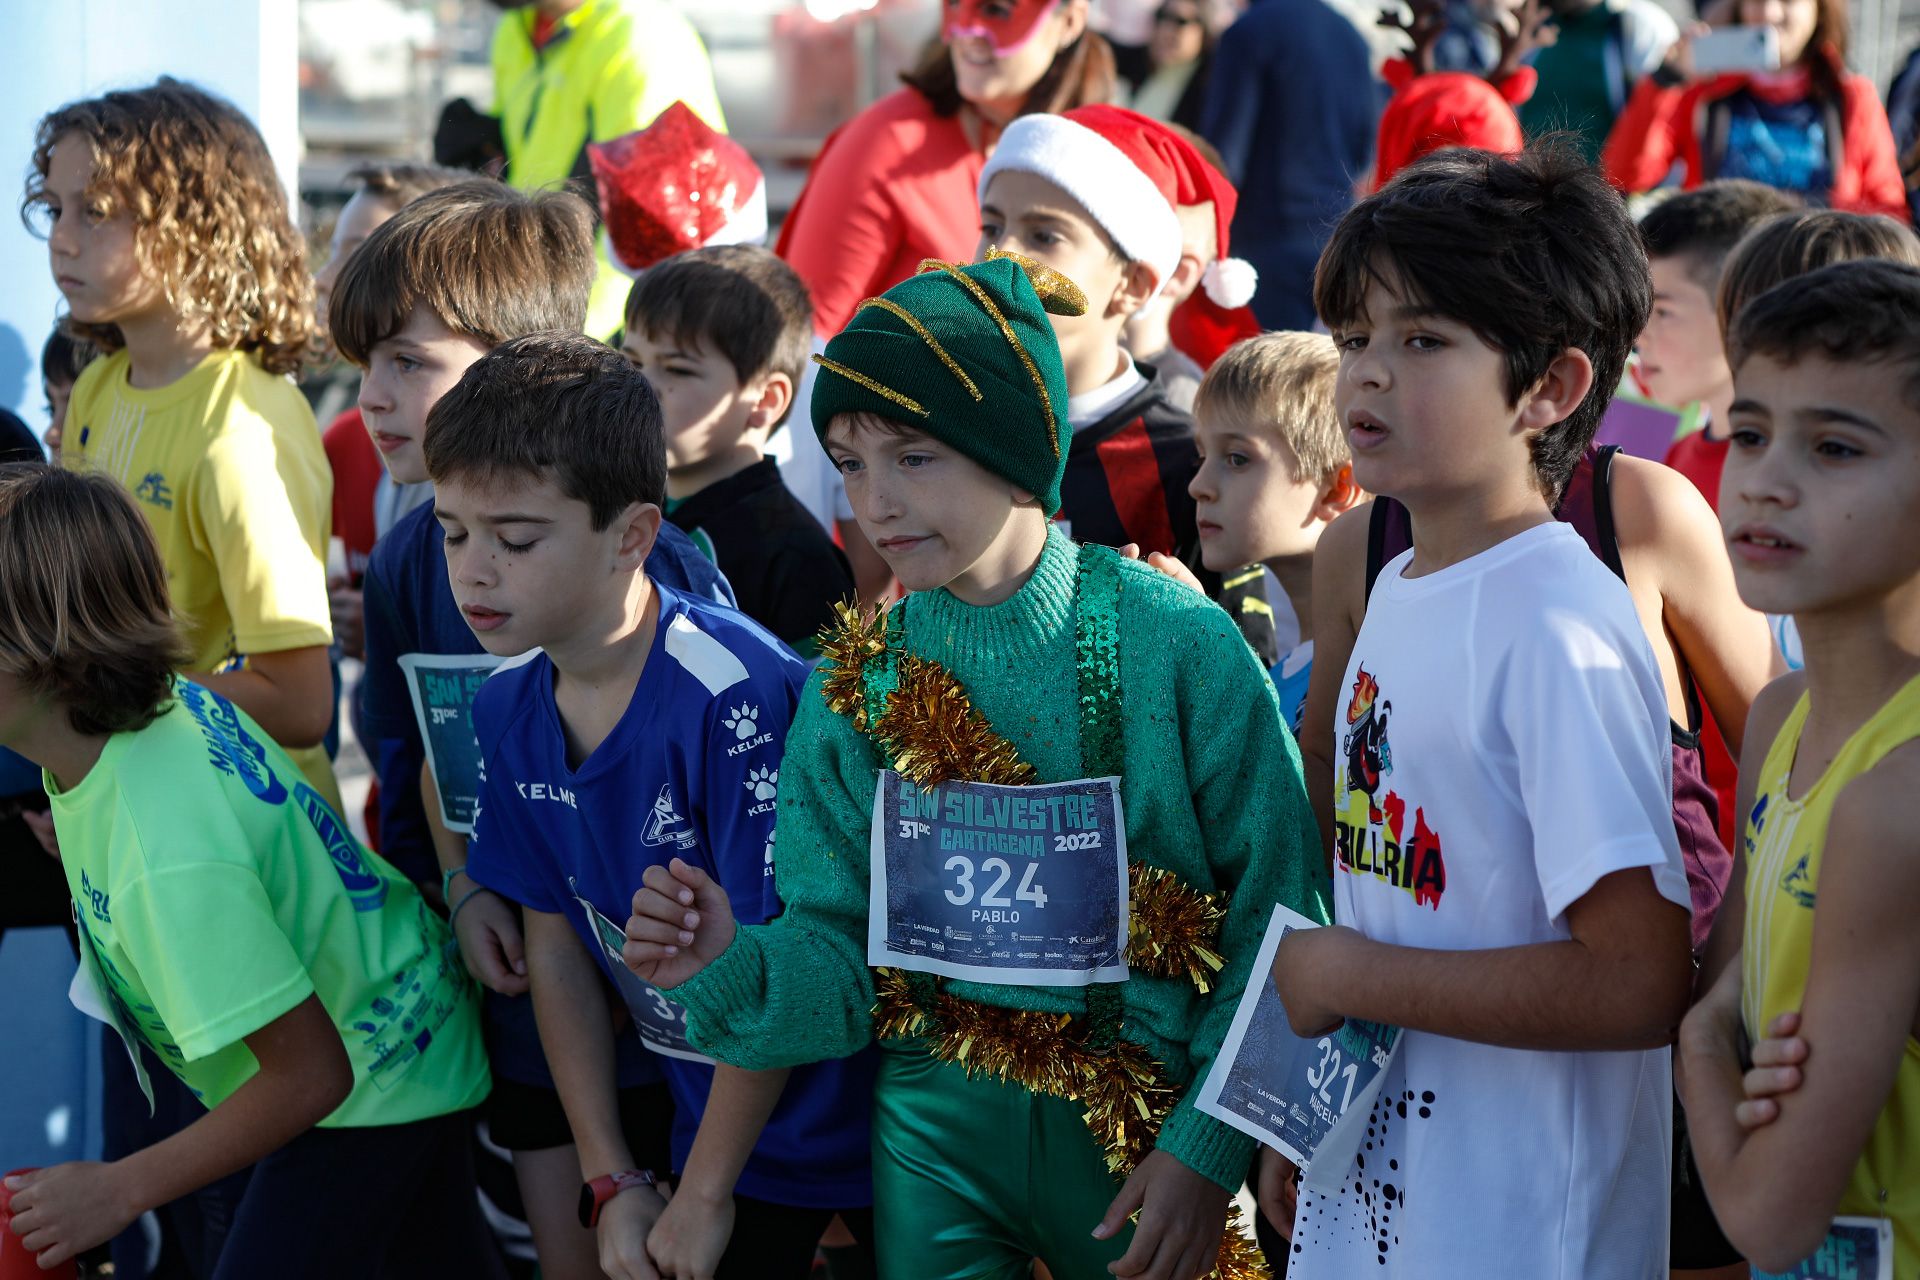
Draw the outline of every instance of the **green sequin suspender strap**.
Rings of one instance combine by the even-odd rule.
[[[1118,646],[1118,607],[1121,588],[1116,554],[1090,544],[1081,546],[1077,556],[1074,599],[1075,619],[1075,652],[1079,683],[1081,762],[1085,777],[1122,776],[1123,772],[1124,727]],[[1112,982],[1090,985],[1086,994],[1090,1028],[1089,1046],[1101,1051],[1110,1050],[1120,1036],[1124,1015],[1124,994],[1122,984]]]

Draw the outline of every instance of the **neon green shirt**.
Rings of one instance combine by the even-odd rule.
[[[674,101],[682,101],[714,129],[726,130],[707,50],[693,25],[668,0],[591,0],[555,23],[545,43],[536,49],[532,34],[537,13],[532,5],[507,13],[496,28],[491,49],[496,115],[500,116],[509,182],[523,190],[558,188],[590,172],[583,153],[586,143],[610,140],[644,127]],[[624,304],[630,282],[610,261],[603,233],[599,250],[599,272],[590,298],[586,333],[606,339],[624,325]]]
[[[95,768],[68,792],[45,776],[80,931],[95,956],[112,1010],[211,1108],[255,1075],[258,1064],[242,1040],[316,993],[333,1018],[352,1062],[355,1087],[325,1127],[366,1127],[410,1122],[476,1106],[491,1089],[474,994],[448,930],[399,871],[362,849],[281,748],[227,700],[181,679],[165,712],[145,729],[111,736]]]

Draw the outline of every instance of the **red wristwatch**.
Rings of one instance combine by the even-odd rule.
[[[595,1227],[604,1205],[623,1191],[636,1187],[651,1187],[656,1185],[656,1176],[649,1170],[629,1170],[599,1177],[582,1184],[578,1206],[578,1217],[582,1226],[590,1229]]]

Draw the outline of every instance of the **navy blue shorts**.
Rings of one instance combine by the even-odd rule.
[[[472,1114],[463,1112],[407,1124],[380,1127],[311,1129],[257,1163],[215,1264],[212,1280],[249,1280],[270,1275],[279,1280],[376,1280],[434,1276],[505,1280],[506,1270],[477,1198],[472,1157]]]

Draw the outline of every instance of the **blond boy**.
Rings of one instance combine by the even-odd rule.
[[[1201,460],[1188,488],[1195,501],[1202,562],[1215,571],[1258,563],[1274,576],[1300,622],[1299,640],[1271,669],[1285,722],[1297,732],[1312,661],[1311,600],[1313,552],[1325,526],[1364,497],[1353,482],[1348,442],[1333,403],[1340,356],[1330,337],[1301,332],[1276,332],[1245,340],[1229,349],[1203,379],[1195,399],[1195,437]]]

